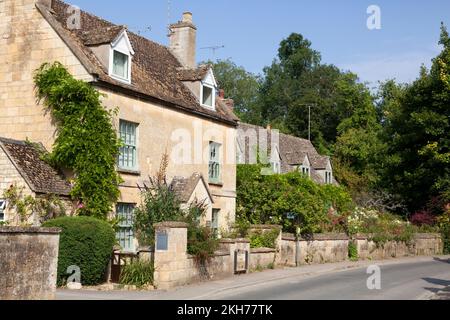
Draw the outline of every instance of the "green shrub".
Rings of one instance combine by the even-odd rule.
[[[348,256],[351,261],[358,261],[359,259],[358,251],[357,248],[356,244],[352,241],[350,243],[349,241],[348,252]]]
[[[219,247],[219,242],[214,235],[211,228],[199,226],[195,224],[191,224],[188,229],[188,245],[187,250],[189,254],[194,256],[196,261],[199,265],[204,265],[210,261],[215,252]]]
[[[65,286],[67,279],[70,275],[66,273],[69,266],[78,266],[81,271],[81,281],[83,285],[96,285],[104,282],[107,268],[113,249],[115,242],[115,232],[109,223],[104,221],[89,217],[63,217],[48,221],[42,225],[45,227],[57,227],[61,228],[58,265],[58,286]]]
[[[249,235],[251,248],[270,248],[275,249],[276,247],[276,241],[279,235],[279,231],[278,229],[274,229],[268,232],[258,231],[253,232]]]
[[[320,186],[299,172],[285,174],[265,176],[261,174],[262,165],[237,165],[237,206],[236,211],[237,221],[245,221],[251,224],[280,224],[285,232],[296,232],[296,227],[300,226],[302,235],[330,231],[328,226],[332,223],[329,216],[330,208],[333,206],[337,215],[344,215],[353,208],[352,199],[343,187],[331,186]]]
[[[121,272],[120,279],[120,284],[127,285],[133,285],[139,288],[141,288],[147,285],[153,285],[154,268],[153,263],[149,261],[144,261],[138,260],[124,266]]]

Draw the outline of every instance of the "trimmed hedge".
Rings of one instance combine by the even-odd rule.
[[[62,229],[60,237],[60,241],[58,265],[58,286],[66,286],[67,278],[71,275],[66,273],[69,266],[78,266],[81,271],[81,283],[84,285],[97,285],[104,282],[108,264],[112,253],[115,242],[115,232],[109,223],[104,221],[89,217],[63,217],[45,222],[42,227],[58,227]]]

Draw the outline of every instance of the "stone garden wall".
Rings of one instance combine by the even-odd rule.
[[[367,236],[361,235],[357,236],[355,241],[358,251],[358,256],[360,260],[380,260],[394,258],[398,258],[410,256],[426,256],[443,254],[443,244],[440,235],[434,234],[416,234],[413,241],[409,244],[402,242],[391,241],[379,246],[374,241],[369,241]]]
[[[53,228],[30,228],[8,227],[0,227],[0,300],[49,300],[55,298],[57,274],[57,268],[59,244],[59,236],[60,230]]]

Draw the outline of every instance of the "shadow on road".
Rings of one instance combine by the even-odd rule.
[[[436,257],[434,257],[433,260],[437,262],[440,262],[450,264],[450,259],[443,259]]]
[[[431,284],[437,285],[441,287],[437,288],[427,288],[425,287],[424,289],[433,293],[436,294],[446,288],[450,287],[450,281],[448,280],[439,279],[433,278],[421,278]]]

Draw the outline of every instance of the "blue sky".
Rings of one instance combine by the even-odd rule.
[[[417,77],[421,63],[430,66],[430,60],[439,53],[439,29],[441,20],[450,26],[450,0],[430,0],[426,1],[410,0],[349,0],[343,1],[321,0],[312,1],[278,0],[171,0],[170,21],[175,22],[181,18],[182,11],[192,11],[198,30],[198,60],[230,58],[238,64],[255,73],[261,73],[264,66],[270,65],[276,56],[279,43],[292,32],[301,33],[312,42],[313,48],[321,52],[324,62],[334,64],[345,70],[350,70],[358,74],[362,81],[368,81],[372,87],[380,80],[395,78],[401,82],[409,82]],[[126,24],[134,31],[142,31],[144,36],[163,44],[167,44],[168,0],[130,0],[123,2],[107,0],[66,0],[86,10],[118,24]],[[369,30],[366,23],[368,16],[367,12],[368,5],[379,5],[381,12],[381,30]],[[199,48],[222,45],[226,47],[217,51],[214,57],[212,50]],[[150,27],[151,31],[144,32]]]

